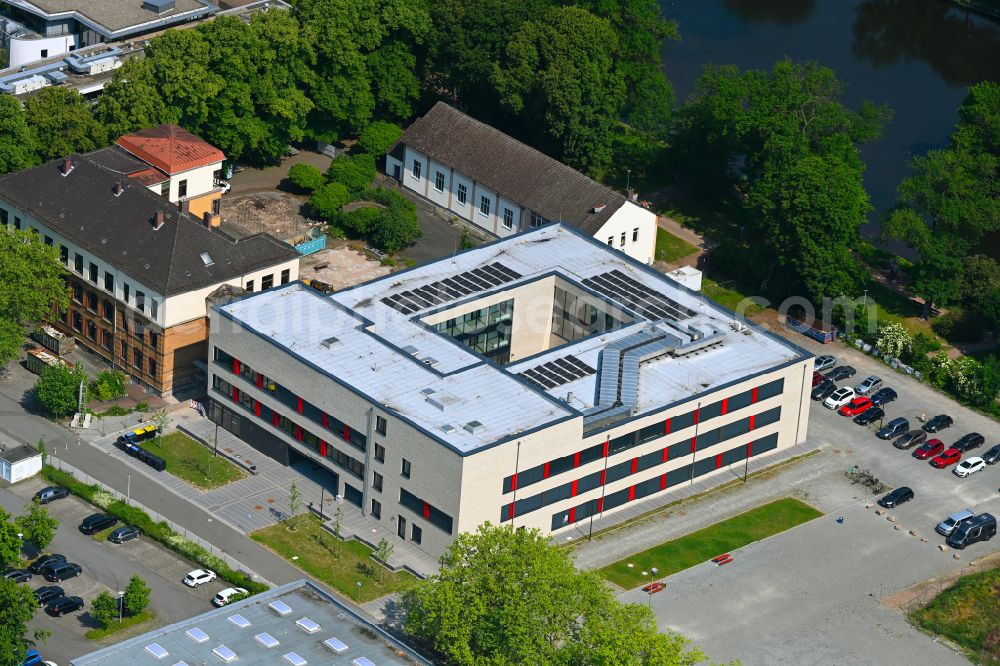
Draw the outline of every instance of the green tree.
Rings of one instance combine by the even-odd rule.
[[[92,394],[99,400],[104,401],[109,401],[123,397],[126,393],[124,372],[105,370],[100,373],[91,385]]]
[[[31,590],[27,585],[19,584],[10,579],[0,578],[0,666],[20,666],[27,651],[48,636],[49,632],[42,630],[30,631],[28,625],[38,607]]]
[[[299,491],[295,482],[293,481],[289,489],[289,503],[290,515],[288,523],[294,530],[294,526],[290,521],[297,513],[301,506],[302,498],[301,492]]]
[[[56,311],[65,309],[68,304],[68,289],[63,278],[64,268],[56,248],[45,245],[36,232],[16,231],[0,226],[0,368],[19,354],[25,337],[31,328]]]
[[[73,88],[50,86],[24,99],[26,121],[36,137],[38,154],[43,162],[77,153],[93,151],[106,145],[108,140],[106,128],[96,120],[87,101]]]
[[[118,598],[114,597],[106,590],[102,590],[91,602],[90,607],[90,615],[100,623],[104,628],[108,627],[119,618],[119,602]]]
[[[17,517],[14,521],[17,531],[23,535],[23,542],[32,544],[37,550],[42,551],[52,542],[59,524],[59,521],[50,515],[47,508],[36,503],[30,503],[28,512]]]
[[[393,553],[394,547],[386,538],[381,538],[372,554],[374,558],[380,563],[387,564],[389,559]],[[378,566],[377,569],[379,582],[382,582],[384,578],[384,566]]]
[[[566,550],[553,546],[538,530],[518,530],[486,523],[474,533],[461,533],[441,558],[440,574],[420,583],[403,596],[406,633],[433,646],[446,664],[693,664],[704,657],[697,650],[686,650],[687,641],[676,635],[658,633],[653,613],[643,605],[620,605],[606,586],[593,573],[577,571]]]
[[[109,140],[137,130],[156,126],[164,122],[166,117],[166,105],[160,93],[154,74],[153,62],[148,58],[131,58],[124,61],[122,67],[116,71],[111,81],[106,84],[95,108],[95,118],[107,128]]]
[[[133,573],[124,591],[123,602],[125,612],[130,615],[135,615],[141,612],[148,606],[151,594],[151,590],[145,581],[137,575]]]
[[[346,213],[341,213],[338,219],[338,225],[362,237],[366,236],[375,228],[380,224],[385,215],[385,209],[377,207],[363,207]]]
[[[367,65],[375,98],[376,114],[384,117],[405,120],[413,116],[414,106],[420,94],[420,82],[416,75],[417,58],[412,49],[412,45],[400,40],[392,40],[367,56]]]
[[[613,135],[626,94],[622,73],[614,66],[619,39],[607,21],[574,6],[549,9],[539,20],[524,23],[508,44],[500,64],[494,67],[492,79],[503,107],[520,118],[529,143],[574,167],[597,176],[610,164]]]
[[[309,204],[312,209],[317,215],[326,220],[331,220],[335,219],[340,208],[346,203],[351,200],[351,194],[344,185],[334,182],[325,185],[313,192],[309,199]]]
[[[37,139],[32,129],[28,124],[20,101],[12,95],[1,95],[0,100],[0,173],[6,173],[23,170],[38,164],[37,150],[38,152]]]
[[[369,235],[369,241],[375,247],[387,253],[395,253],[411,245],[423,234],[417,220],[415,212],[405,207],[391,207],[385,211],[375,223]],[[411,208],[412,203],[407,202]]]
[[[381,121],[375,121],[367,126],[359,135],[357,145],[364,152],[374,156],[381,156],[388,152],[402,135],[403,131],[399,126],[389,122]]]
[[[36,396],[41,404],[54,416],[63,417],[73,413],[77,410],[79,403],[79,394],[81,383],[84,387],[84,402],[87,402],[87,376],[81,365],[74,366],[60,365],[47,366],[40,375],[34,387]]]
[[[17,527],[11,518],[11,514],[0,506],[0,569],[11,566],[19,562],[22,548],[22,543]]]
[[[363,153],[352,156],[342,155],[332,161],[325,176],[329,182],[339,183],[345,186],[350,193],[358,193],[367,189],[374,179],[376,172],[375,158],[372,154]]]
[[[294,165],[289,169],[288,176],[289,180],[298,188],[311,192],[321,187],[325,183],[323,173],[317,168],[309,164],[300,163]]]

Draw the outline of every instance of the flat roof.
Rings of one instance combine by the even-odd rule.
[[[165,25],[217,12],[218,8],[206,0],[175,0],[174,8],[160,12],[147,8],[141,0],[51,0],[6,0],[9,4],[50,20],[65,18],[72,18],[87,22],[107,37],[112,37],[122,32],[147,26],[152,28],[160,24]]]
[[[15,463],[41,456],[41,453],[35,448],[24,444],[18,446],[2,449],[0,449],[0,459],[12,464]]]
[[[408,646],[361,617],[308,581],[299,580],[168,626],[160,628],[69,661],[72,666],[128,666],[159,663],[169,666],[191,666],[220,663],[305,665],[366,663],[363,659],[382,665],[427,665],[431,663]]]
[[[552,224],[325,296],[296,282],[217,307],[217,311],[374,402],[399,415],[463,455],[567,419],[583,418],[583,431],[592,431],[708,393],[726,385],[810,356],[807,351],[762,329],[735,323],[732,312],[565,224]],[[554,276],[630,315],[632,321],[616,329],[585,337],[502,366],[434,330],[424,320],[428,314],[453,309],[456,314],[479,308],[462,304]],[[424,293],[428,284],[456,285],[453,277],[486,267],[503,283],[467,293],[438,294],[438,304],[420,304],[401,295]],[[623,372],[633,392],[631,400],[621,391],[608,399],[606,386],[614,372]],[[602,367],[602,361],[618,356],[633,358],[634,370],[630,376],[627,364]],[[619,405],[623,400],[629,408],[622,413]],[[635,356],[635,349],[652,351]]]

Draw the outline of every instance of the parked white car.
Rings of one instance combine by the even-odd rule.
[[[960,477],[966,477],[985,468],[986,464],[983,458],[979,457],[970,457],[958,464],[954,470],[954,474]]]
[[[231,188],[231,184],[226,181],[221,181],[217,184],[222,190],[222,194],[228,194]]]
[[[184,584],[190,587],[197,587],[205,583],[211,582],[215,580],[217,575],[214,571],[203,569],[198,569],[188,573],[183,580]]]
[[[834,411],[847,403],[856,396],[854,389],[847,387],[842,387],[835,390],[824,402],[824,406]]]
[[[866,395],[880,387],[882,384],[882,379],[874,374],[864,379],[855,389],[856,393],[859,395]]]
[[[235,597],[239,595],[246,595],[248,594],[247,590],[243,588],[229,587],[219,592],[212,600],[212,604],[218,607],[222,607],[231,601]]]

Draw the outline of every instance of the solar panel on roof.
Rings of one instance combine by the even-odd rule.
[[[617,301],[624,306],[637,312],[648,318],[660,319],[669,317],[679,320],[694,316],[696,313],[674,300],[655,291],[616,269],[583,280],[583,284]]]
[[[199,644],[206,641],[210,638],[204,631],[197,627],[195,627],[186,631],[185,634],[190,638]]]
[[[268,648],[272,648],[278,645],[280,642],[267,632],[263,632],[253,636],[257,641],[263,645]]]
[[[351,663],[355,666],[376,666],[373,662],[365,657],[358,657],[353,659]]]
[[[332,637],[322,642],[323,644],[332,650],[336,653],[341,653],[347,650],[348,646],[336,637]]]
[[[548,390],[576,380],[582,377],[596,373],[595,369],[584,363],[574,356],[567,355],[525,370],[520,373],[525,378]]]
[[[292,612],[292,608],[281,600],[276,600],[269,603],[268,606],[274,611],[278,614],[282,616],[286,615]]]
[[[303,629],[308,633],[314,633],[320,630],[320,625],[308,617],[304,617],[296,621],[296,625]]]
[[[239,614],[235,614],[228,617],[228,620],[233,624],[240,628],[244,628],[249,627],[251,623],[245,618]],[[291,612],[290,607],[287,612]],[[286,613],[279,613],[280,614],[288,614]],[[273,607],[273,604],[270,605]]]
[[[169,654],[162,646],[157,643],[152,643],[144,647],[145,651],[152,655],[155,658],[159,660],[165,658]]]
[[[237,653],[222,643],[211,651],[224,662],[229,663],[235,661],[238,657]]]
[[[294,666],[304,666],[308,663],[305,659],[295,652],[290,652],[283,655],[284,659]]]

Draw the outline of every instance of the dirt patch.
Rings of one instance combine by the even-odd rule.
[[[366,257],[362,250],[349,244],[339,244],[302,258],[300,265],[300,278],[314,279],[328,284],[337,289],[348,287],[389,274],[392,269]]]
[[[909,609],[916,605],[923,605],[929,602],[944,590],[953,585],[961,576],[978,571],[983,571],[1000,567],[1000,551],[966,564],[947,573],[921,582],[913,586],[882,598],[882,603],[887,606],[903,609]]]
[[[304,238],[311,228],[324,228],[324,224],[318,220],[313,220],[306,217],[306,197],[283,192],[265,192],[224,198],[221,213],[225,225],[244,235],[267,233],[281,240],[288,241]]]

